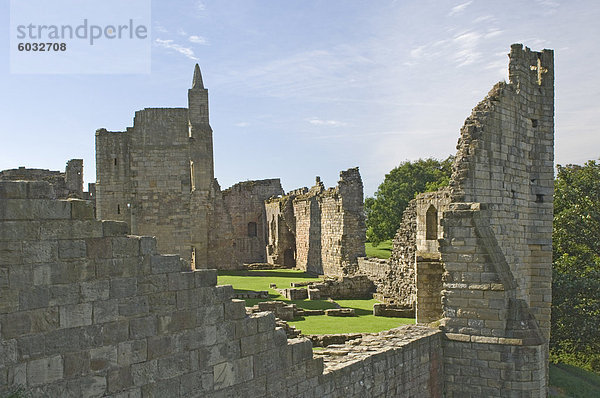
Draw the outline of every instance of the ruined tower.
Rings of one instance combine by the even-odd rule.
[[[197,267],[207,267],[210,194],[214,177],[212,133],[208,115],[208,90],[204,88],[200,68],[196,64],[191,88],[188,92],[188,108],[147,108],[135,113],[134,126],[123,132],[110,132],[102,128],[96,132],[97,191],[98,203],[98,218],[125,221],[130,225],[131,233],[156,236],[160,250],[170,253],[177,253],[188,260],[194,260]]]

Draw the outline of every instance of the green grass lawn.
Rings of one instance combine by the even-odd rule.
[[[414,324],[416,320],[408,318],[376,317],[372,315],[372,307],[377,301],[373,299],[351,299],[346,300],[335,300],[342,308],[354,308],[357,317],[349,317],[311,316],[304,317],[287,323],[301,330],[305,334],[325,334],[348,333],[367,333],[378,332],[391,329],[406,324]]]
[[[366,257],[373,257],[377,258],[386,259],[390,258],[391,254],[392,246],[392,240],[385,240],[375,247],[369,242],[365,242]]]
[[[390,329],[405,324],[414,324],[416,320],[409,318],[376,317],[372,315],[372,307],[376,301],[372,299],[365,299],[361,300],[335,300],[339,305],[346,308],[355,308],[356,317],[332,317],[323,315],[301,317],[288,323],[308,334],[356,333],[377,332]],[[296,304],[299,308],[310,309],[326,309],[335,308],[334,304],[326,300],[286,300],[274,290],[269,288],[270,283],[275,283],[279,289],[290,287],[290,282],[318,280],[320,278],[296,270],[285,269],[279,270],[219,271],[218,284],[231,284],[236,291],[246,291],[250,290],[257,291],[265,290],[269,292],[269,299],[246,299],[246,305],[251,306],[261,301],[278,300]]]
[[[600,397],[600,375],[582,369],[571,365],[561,363],[557,364],[550,364],[550,397],[595,398]]]

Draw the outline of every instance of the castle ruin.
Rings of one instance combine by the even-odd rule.
[[[0,181],[0,393],[21,386],[36,396],[111,397],[225,397],[229,396],[284,397],[546,397],[548,380],[547,363],[551,294],[551,251],[553,172],[553,51],[533,52],[519,44],[511,46],[508,83],[498,83],[474,109],[462,129],[450,188],[423,195],[409,205],[397,237],[392,261],[377,265],[364,257],[351,267],[340,261],[344,270],[369,273],[385,293],[416,302],[417,316],[441,320],[439,330],[415,324],[355,339],[331,352],[313,353],[309,339],[287,339],[284,330],[276,327],[272,312],[247,314],[242,300],[232,300],[232,286],[216,286],[216,270],[198,269],[178,255],[159,254],[160,238],[128,234],[148,227],[147,221],[160,214],[182,228],[180,247],[196,265],[209,265],[211,237],[208,227],[214,214],[227,213],[225,198],[220,205],[212,199],[224,196],[213,180],[212,168],[196,170],[196,163],[210,167],[202,155],[208,152],[208,122],[206,97],[198,70],[190,96],[190,109],[139,111],[133,128],[121,133],[98,132],[98,139],[117,152],[106,151],[98,157],[106,165],[99,176],[98,189],[104,184],[104,217],[120,216],[123,221],[96,220],[91,202],[77,199],[59,199],[48,181]],[[161,164],[157,157],[175,155],[177,145],[182,152],[178,168],[147,171]],[[276,216],[275,208],[252,214],[281,224],[290,221],[288,205]],[[350,222],[361,222],[344,203],[329,202]],[[179,214],[163,213],[165,203],[181,204],[188,210]],[[300,198],[325,202],[328,198],[319,187],[314,195]],[[104,173],[124,159],[128,160],[108,178]],[[185,132],[187,138],[165,136],[164,131]],[[235,234],[233,221],[223,227],[223,234]],[[277,239],[273,254],[289,245]],[[240,217],[239,226],[252,221]],[[275,243],[266,233],[265,244]],[[284,226],[275,224],[275,236]],[[137,134],[144,140],[132,143]],[[205,137],[197,144],[194,137]]]
[[[295,245],[281,246],[282,254],[276,259],[269,250],[280,250],[267,243],[273,224],[268,224],[268,199],[281,197],[284,193],[279,179],[240,182],[222,192],[214,175],[213,142],[212,129],[209,124],[208,91],[204,86],[199,66],[195,65],[192,88],[188,90],[188,108],[149,108],[136,112],[133,127],[121,132],[110,132],[102,128],[96,132],[97,208],[98,218],[128,222],[132,234],[157,236],[159,251],[178,254],[197,268],[235,269],[250,263],[264,263],[268,261],[294,266],[298,263],[301,268],[321,274],[350,262],[356,263],[356,258],[364,253],[364,227],[362,182],[357,168],[342,173],[339,187],[333,190],[325,190],[321,185],[320,191],[309,195],[304,200],[296,199],[294,206],[311,203],[306,210],[293,212],[297,221],[286,220],[299,226]],[[310,258],[311,266],[307,265],[308,253],[319,252],[319,257]],[[323,242],[323,261],[315,239]],[[318,230],[322,216],[324,220],[324,231]],[[310,225],[307,230],[302,229],[305,224]]]

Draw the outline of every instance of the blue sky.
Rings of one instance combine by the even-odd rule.
[[[600,139],[597,118],[600,113],[600,81],[597,70],[600,60],[600,3],[596,0],[462,1],[252,0],[152,1],[152,61],[150,74],[99,74],[31,75],[9,74],[9,4],[4,0],[0,4],[2,18],[0,48],[4,62],[0,64],[0,170],[22,166],[63,170],[67,159],[84,158],[86,182],[94,181],[94,131],[100,127],[118,131],[132,125],[134,112],[145,107],[185,107],[195,62],[199,63],[209,92],[211,125],[214,131],[215,173],[223,189],[242,180],[280,177],[285,190],[311,185],[318,174],[328,187],[336,184],[340,170],[360,166],[367,195],[372,195],[386,173],[402,161],[431,156],[441,158],[455,152],[460,126],[495,82],[505,79],[510,43],[521,42],[534,50],[555,49],[556,95],[556,163],[579,163],[600,157]]]

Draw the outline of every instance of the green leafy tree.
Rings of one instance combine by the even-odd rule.
[[[409,161],[402,162],[399,166],[389,172],[375,193],[375,197],[366,197],[365,206],[367,217],[367,240],[375,246],[384,240],[391,239],[401,224],[402,214],[408,203],[419,193],[436,190],[444,186],[448,185],[451,174],[451,168],[454,158],[451,156],[441,161],[433,158],[421,159],[413,162]]]
[[[552,305],[551,350],[554,358],[600,371],[600,187],[600,165],[595,161],[589,161],[583,166],[575,165],[557,166],[557,176],[555,182],[553,240],[553,301]]]

